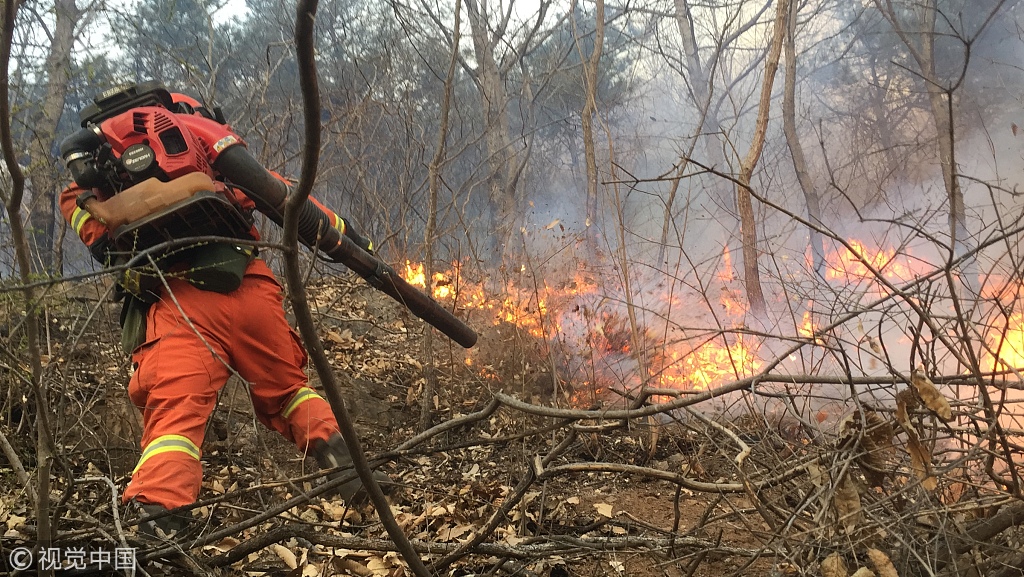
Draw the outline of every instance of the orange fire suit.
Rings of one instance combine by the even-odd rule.
[[[141,445],[142,453],[122,499],[172,508],[193,503],[199,494],[202,479],[201,450],[205,427],[217,401],[218,393],[234,371],[248,383],[255,412],[261,422],[285,436],[306,453],[314,442],[327,439],[340,430],[328,403],[307,385],[306,355],[298,336],[284,319],[282,288],[266,264],[257,258],[248,265],[240,288],[226,294],[200,290],[183,279],[167,277],[169,291],[161,290],[160,298],[148,308],[146,319],[146,342],[132,352],[134,371],[128,387],[129,397],[142,413],[144,430]],[[98,260],[105,261],[104,249],[110,243],[110,230],[75,202],[83,190],[74,184],[60,194],[61,213]],[[212,156],[223,149],[217,147],[230,138],[229,145],[244,144],[227,127],[210,121],[198,136]],[[243,194],[221,188],[221,193],[234,194],[244,207],[254,206]],[[101,201],[105,195],[94,189]]]

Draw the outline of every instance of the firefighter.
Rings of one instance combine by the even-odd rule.
[[[307,382],[305,349],[284,316],[282,286],[253,249],[221,243],[174,251],[161,258],[157,272],[127,271],[120,284],[126,294],[122,313],[123,343],[130,352],[134,370],[128,386],[129,398],[144,416],[140,456],[122,500],[136,503],[147,516],[191,504],[197,499],[202,481],[201,450],[205,429],[222,387],[233,373],[246,381],[258,420],[313,456],[321,467],[334,469],[329,478],[352,474],[352,461],[330,406]],[[198,221],[194,215],[168,219],[166,214],[129,221],[116,202],[129,197],[130,185],[171,186],[182,173],[205,173],[219,198],[202,197],[207,207],[225,207],[225,215],[201,231],[244,239],[259,239],[251,214],[256,208],[280,224],[284,184],[249,155],[244,142],[224,121],[218,109],[215,115],[189,96],[171,93],[152,81],[105,92],[82,112],[83,130],[64,141],[61,153],[76,180],[59,195],[61,213],[97,260],[106,265],[115,264],[123,246],[124,231],[140,221],[164,235],[195,236],[196,230],[178,230]],[[371,251],[372,245],[339,216],[316,202],[302,216],[321,225],[314,233],[306,232],[307,244],[314,245],[325,236],[322,222],[359,239],[362,247]],[[118,150],[147,113],[174,127],[123,150]],[[169,538],[188,527],[189,515],[171,513],[142,526],[143,532]],[[349,503],[364,499],[365,493],[358,477],[340,486],[339,493]],[[173,163],[183,147],[196,157],[184,168]],[[119,134],[120,121],[133,114],[134,128]],[[147,229],[140,225],[131,230],[136,242]],[[150,179],[127,178],[133,170]],[[375,478],[388,482],[387,475],[375,472]]]

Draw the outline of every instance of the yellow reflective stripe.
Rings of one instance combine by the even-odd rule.
[[[93,216],[89,212],[81,208],[75,208],[71,216],[71,224],[77,235],[81,235],[81,230],[87,220]]]
[[[147,460],[156,455],[169,452],[183,452],[199,461],[200,457],[200,450],[191,440],[186,437],[179,435],[165,435],[156,438],[145,448],[133,474],[138,471]]]
[[[339,216],[335,212],[334,217],[335,221],[333,225],[341,234],[345,234],[346,225],[345,221]]]
[[[295,395],[282,413],[282,417],[286,419],[293,413],[298,406],[305,402],[315,398],[323,400],[315,391],[307,387],[302,387]]]

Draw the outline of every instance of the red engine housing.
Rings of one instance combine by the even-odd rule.
[[[147,106],[132,109],[101,122],[100,129],[117,157],[121,158],[126,150],[135,145],[144,145],[152,149],[156,164],[162,172],[166,179],[173,179],[194,172],[203,172],[213,177],[214,173],[207,160],[208,155],[202,143],[175,114],[161,107]]]

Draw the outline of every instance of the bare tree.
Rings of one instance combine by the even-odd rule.
[[[55,529],[51,522],[50,477],[54,457],[53,438],[49,424],[50,420],[49,392],[43,379],[39,333],[40,311],[37,291],[30,284],[33,268],[21,208],[25,190],[25,176],[19,165],[11,128],[10,87],[10,72],[13,37],[21,2],[9,1],[4,6],[2,36],[0,43],[0,143],[7,172],[10,176],[11,189],[1,192],[11,229],[12,241],[15,247],[19,277],[23,284],[22,295],[26,319],[27,349],[23,352],[27,358],[22,361],[30,368],[29,375],[22,375],[30,389],[26,396],[30,396],[35,404],[34,414],[36,459],[36,488],[26,487],[35,507],[38,544],[48,546],[52,541]],[[5,438],[0,440],[5,454],[16,468],[25,471],[16,454],[9,449],[10,444]]]
[[[508,74],[539,38],[551,1],[541,1],[532,20],[518,38],[512,35],[516,2],[494,5],[491,0],[466,0],[466,14],[470,29],[476,66],[471,68],[464,59],[463,65],[471,75],[479,91],[489,171],[486,179],[491,205],[490,209],[491,257],[495,262],[499,262],[509,236],[518,220],[520,178],[528,160],[527,149],[523,138],[514,138],[510,122],[510,105],[512,101],[507,91]],[[498,13],[491,12],[496,8],[505,10]]]
[[[912,58],[914,65],[913,72],[918,75],[927,94],[930,114],[934,129],[943,182],[947,197],[951,258],[960,257],[971,250],[973,244],[967,224],[966,209],[956,155],[956,105],[954,93],[963,83],[969,67],[971,45],[1003,7],[1005,0],[996,1],[975,31],[961,31],[955,27],[963,20],[954,14],[946,14],[939,6],[938,0],[927,0],[920,2],[895,2],[891,0],[874,0],[874,4],[887,20]],[[943,28],[962,43],[962,65],[952,79],[941,77],[936,62],[936,42],[940,32],[938,22],[944,23]]]
[[[88,20],[89,8],[79,8],[76,0],[55,0],[53,6],[53,29],[43,29],[42,33],[47,36],[48,46],[40,74],[42,98],[38,108],[30,112],[25,122],[30,138],[28,148],[30,159],[27,176],[31,184],[31,210],[30,214],[31,240],[39,268],[44,271],[52,271],[55,255],[56,197],[62,185],[52,159],[57,143],[57,135],[73,73],[72,53],[82,27]],[[38,13],[33,15],[38,23],[50,20]],[[25,10],[36,11],[38,6],[28,6]]]
[[[789,9],[789,0],[778,0],[770,46],[764,69],[761,92],[753,138],[746,155],[741,163],[736,190],[740,219],[744,275],[744,282],[747,298],[752,312],[760,314],[765,312],[766,306],[761,284],[758,266],[758,256],[759,252],[757,227],[750,188],[753,174],[761,155],[766,137],[772,91],[785,36]]]
[[[813,181],[805,158],[796,123],[796,110],[797,58],[795,44],[797,17],[799,3],[791,3],[784,43],[785,51],[785,81],[782,111],[786,139],[791,155],[798,182],[803,193],[807,208],[808,220],[818,226],[823,226],[819,196]],[[814,271],[822,277],[825,273],[825,250],[822,236],[816,227],[809,229],[809,244],[812,256]]]

